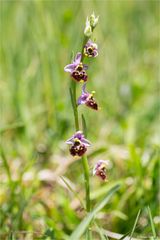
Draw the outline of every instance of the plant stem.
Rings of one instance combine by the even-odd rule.
[[[89,169],[87,157],[85,154],[83,157],[82,155],[82,161],[84,172],[85,189],[86,193],[86,208],[87,212],[90,212],[90,195],[89,178]],[[76,84],[74,81],[71,88],[71,98],[74,115],[75,123],[76,132],[77,131],[79,130],[79,126],[78,111],[76,101]],[[86,134],[86,130],[84,129],[83,130],[84,134]],[[85,117],[82,117],[83,121],[85,121],[84,118]],[[83,129],[84,128],[84,124],[81,125],[83,125]]]
[[[86,208],[87,212],[90,212],[91,208],[90,199],[90,192],[89,177],[89,169],[87,157],[88,156],[84,155],[82,157],[82,161],[84,172],[85,189],[86,193]]]
[[[70,91],[72,105],[74,116],[75,124],[75,128],[77,132],[79,130],[79,126],[78,113],[76,99],[76,84],[73,80],[72,83]]]
[[[84,180],[85,184],[86,200],[86,208],[87,212],[90,212],[91,208],[90,201],[90,192],[89,175],[89,169],[87,157],[85,154],[82,158],[82,163],[84,171]],[[72,105],[74,114],[75,126],[77,132],[79,129],[79,124],[78,111],[76,101],[76,84],[74,81],[71,86],[70,92]],[[88,229],[86,232],[86,240],[91,240],[91,232],[89,228]],[[82,119],[83,119],[82,122],[84,135],[86,133],[86,129],[84,128],[84,124],[85,120],[83,116]]]
[[[82,162],[84,173],[85,190],[86,194],[86,208],[87,212],[90,212],[91,208],[90,199],[90,190],[89,175],[89,171],[88,160],[86,155],[83,155],[82,158]],[[78,113],[76,95],[76,82],[72,81],[70,92],[72,105],[74,114],[75,126],[76,131],[80,130],[79,129],[79,122]],[[86,238],[87,240],[91,240],[92,238],[90,229],[88,227],[88,230],[86,232]],[[82,57],[81,61],[83,62],[84,57],[83,52],[83,48],[85,44],[88,40],[89,39],[88,37],[84,37],[84,39],[82,49]],[[85,120],[83,115],[82,119],[82,123],[83,129],[84,134],[86,135],[86,125],[84,129],[84,126]]]
[[[91,209],[90,196],[90,190],[89,175],[89,171],[88,160],[86,155],[83,155],[82,158],[82,162],[84,173],[85,190],[86,194],[86,209],[88,213],[89,213]],[[90,240],[92,238],[90,228],[89,230],[89,226],[86,232],[86,240]]]
[[[88,213],[91,211],[90,194],[90,190],[89,173],[89,169],[88,160],[86,155],[85,154],[82,158],[82,162],[84,171],[85,187],[86,193],[86,209]],[[85,118],[83,114],[82,115],[82,122],[83,132],[85,136],[86,138],[87,136],[87,128]],[[90,229],[90,224],[86,232],[86,240],[91,240],[92,238],[92,233]]]
[[[78,113],[77,105],[76,100],[76,84],[74,81],[73,88],[73,94],[75,105],[74,113],[75,115],[75,126],[77,132],[79,130],[79,126]]]

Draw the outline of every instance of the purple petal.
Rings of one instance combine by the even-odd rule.
[[[83,104],[83,101],[81,96],[80,96],[77,101],[78,106],[79,105]]]
[[[106,166],[106,168],[108,164],[109,166],[109,161],[107,160],[100,160],[96,163],[95,168],[96,171],[99,167],[101,167],[102,164]]]
[[[71,72],[69,73],[73,72],[76,66],[73,62],[72,64],[69,64],[64,67],[64,71],[67,72]]]
[[[97,57],[98,56],[98,52],[99,51],[95,50],[93,52],[94,57]]]
[[[85,104],[87,99],[88,98],[84,95],[81,95],[78,99],[77,104],[80,105]]]
[[[86,86],[86,82],[84,85],[83,83],[82,89],[82,93],[80,97],[79,96],[77,103],[79,104],[77,105],[86,104],[87,98],[88,98],[90,94],[85,90]]]
[[[74,135],[74,138],[78,138],[80,141],[83,137],[84,139],[84,136],[82,132],[81,131],[77,131]]]
[[[85,46],[86,47],[88,48],[89,47],[94,43],[89,39]]]
[[[67,140],[66,143],[67,144],[73,144],[74,142],[74,136],[73,136]]]
[[[79,64],[81,60],[82,55],[79,51],[76,55],[74,62],[75,64]]]
[[[80,141],[87,147],[87,146],[91,146],[90,140],[89,142],[88,140],[84,138]]]
[[[81,131],[77,131],[73,136],[66,141],[67,144],[73,145],[75,141],[76,138],[78,138],[83,145],[87,147],[91,145],[91,143],[86,139],[84,137],[83,133]]]

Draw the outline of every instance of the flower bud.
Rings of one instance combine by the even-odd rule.
[[[88,37],[90,37],[92,34],[92,29],[90,25],[90,20],[89,22],[88,18],[87,16],[86,25],[86,26],[84,30],[84,35]]]
[[[96,17],[94,13],[94,11],[90,17],[90,26],[93,28],[95,28],[98,22],[99,18],[99,16]]]

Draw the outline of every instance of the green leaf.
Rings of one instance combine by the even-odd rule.
[[[110,190],[102,201],[99,203],[97,205],[82,221],[74,231],[70,237],[70,240],[72,240],[79,239],[85,231],[90,223],[99,211],[107,204],[114,193],[119,189],[120,185],[116,184],[118,185],[116,185],[111,189]]]
[[[148,208],[148,212],[151,225],[152,232],[154,240],[155,238],[156,240],[156,233],[154,224],[152,215],[149,205]]]
[[[124,184],[124,180],[120,180],[122,179],[114,181],[113,182],[109,182],[103,186],[102,186],[94,191],[91,192],[90,196],[91,200],[94,200],[100,197],[103,197],[106,193],[107,192],[113,187],[118,184],[119,185]]]

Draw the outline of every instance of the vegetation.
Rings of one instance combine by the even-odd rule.
[[[67,0],[55,1],[9,1],[1,0],[0,20],[1,36],[1,67],[0,76],[1,116],[0,131],[1,135],[0,178],[0,239],[14,240],[49,239],[64,240],[69,238],[76,228],[76,236],[81,236],[90,222],[93,233],[93,239],[119,239],[126,235],[136,238],[157,239],[160,234],[158,225],[160,221],[158,208],[159,204],[158,192],[159,188],[159,135],[158,112],[159,108],[158,95],[158,57],[159,2],[154,0],[138,1],[71,1]],[[73,52],[77,53],[81,49],[83,33],[86,17],[94,11],[101,18],[94,34],[99,47],[99,57],[88,61],[91,67],[88,71],[91,80],[87,86],[89,90],[96,90],[96,98],[101,108],[98,114],[83,106],[79,106],[80,115],[84,112],[88,131],[87,137],[93,144],[88,151],[88,159],[90,168],[91,202],[93,210],[86,218],[83,206],[83,201],[85,194],[82,165],[80,160],[76,160],[70,155],[65,141],[73,134],[74,122],[68,85],[72,82],[64,70],[64,66],[69,63]],[[102,182],[96,176],[92,176],[93,165],[100,159],[109,159],[108,182]],[[120,186],[118,190],[114,192],[116,184]]]

